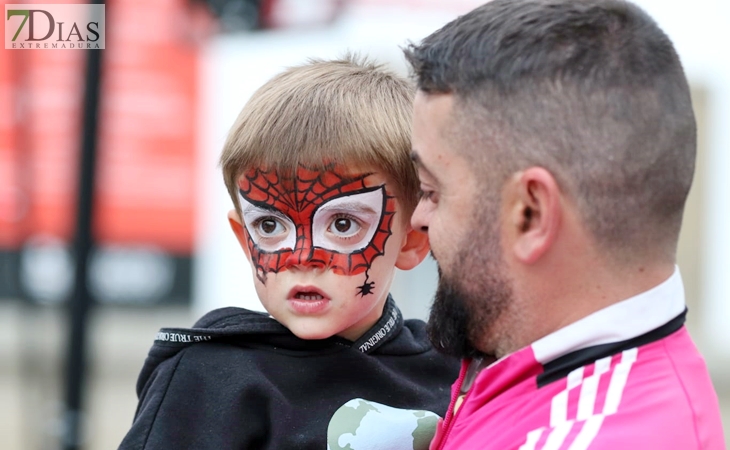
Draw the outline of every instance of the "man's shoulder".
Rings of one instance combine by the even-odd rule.
[[[681,327],[673,333],[647,343],[602,356],[573,369],[563,377],[542,381],[537,361],[529,362],[529,348],[517,356],[524,357],[516,364],[504,361],[483,372],[475,386],[478,392],[471,408],[473,423],[483,423],[486,429],[498,423],[511,426],[494,441],[492,448],[510,448],[514,445],[537,449],[550,442],[551,446],[594,449],[641,448],[724,449],[722,430],[718,401],[706,366],[685,328]],[[481,442],[482,437],[459,436],[466,442],[474,439]],[[491,398],[487,403],[479,403],[482,398]]]
[[[534,400],[544,403],[550,427],[537,426],[524,437],[528,440],[531,433],[541,439],[563,442],[581,448],[582,442],[590,443],[590,449],[646,448],[724,449],[718,401],[707,368],[687,332],[683,327],[673,333],[657,340],[604,357],[571,372],[565,379],[553,383],[541,393],[542,387],[534,394]]]

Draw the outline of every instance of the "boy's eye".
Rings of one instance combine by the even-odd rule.
[[[261,220],[258,224],[258,230],[262,235],[267,236],[273,236],[285,232],[285,227],[280,223],[276,220],[271,218],[266,218]]]
[[[276,222],[272,220],[264,220],[261,225],[261,228],[263,232],[268,234],[273,233],[276,229]]]
[[[339,217],[334,219],[328,230],[339,237],[348,237],[353,235],[359,232],[361,228],[359,224],[354,220],[350,218],[346,217]]]
[[[341,232],[343,233],[348,231],[352,225],[350,220],[348,219],[337,219],[333,224],[337,231]]]

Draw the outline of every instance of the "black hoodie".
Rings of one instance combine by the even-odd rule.
[[[141,371],[137,385],[139,402],[133,425],[119,448],[123,450],[140,449],[303,449],[327,450],[327,428],[333,413],[352,399],[364,399],[394,408],[431,411],[443,417],[448,406],[451,385],[458,375],[459,361],[437,354],[427,339],[423,321],[404,319],[390,296],[380,320],[356,342],[337,337],[320,340],[301,340],[268,315],[239,308],[223,308],[208,313],[190,329],[161,329]]]

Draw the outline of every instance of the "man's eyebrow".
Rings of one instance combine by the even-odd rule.
[[[419,154],[414,150],[410,152],[410,157],[414,164],[427,175],[435,179],[434,175],[432,173],[425,165]]]

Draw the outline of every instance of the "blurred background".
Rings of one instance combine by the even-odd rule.
[[[116,449],[131,423],[136,405],[135,380],[158,327],[190,326],[198,316],[213,308],[232,305],[260,309],[245,258],[227,225],[226,214],[231,207],[216,162],[227,131],[252,92],[284,67],[304,62],[309,57],[332,58],[352,50],[379,60],[405,76],[407,71],[400,47],[419,40],[452,19],[484,2],[472,0],[114,0],[106,1],[106,47],[100,60],[100,74],[88,76],[87,59],[93,51],[65,50],[0,50],[0,450],[40,450],[66,448]],[[730,42],[730,3],[726,0],[638,0],[674,41],[690,81],[699,127],[699,160],[680,242],[679,260],[690,309],[688,325],[708,363],[723,406],[726,436],[730,430],[730,277],[726,255],[730,254],[730,185],[730,57],[722,42]],[[95,136],[96,174],[88,260],[88,296],[91,300],[83,331],[72,332],[72,312],[84,307],[73,299],[79,188],[83,189],[80,168],[84,132],[90,130],[83,115],[90,85],[99,81],[98,126]],[[406,316],[425,318],[436,283],[435,263],[429,259],[415,270],[398,274],[392,291]],[[82,341],[84,372],[68,371],[71,335]],[[83,375],[78,410],[65,406],[74,377]]]

